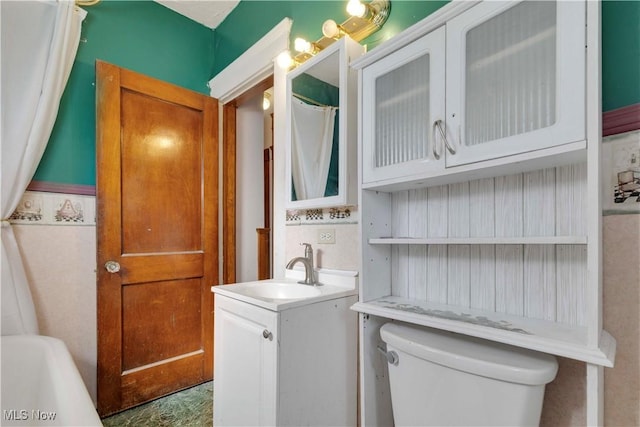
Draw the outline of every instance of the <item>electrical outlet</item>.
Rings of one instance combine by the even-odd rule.
[[[335,244],[335,229],[319,229],[318,232],[318,243],[321,244]]]

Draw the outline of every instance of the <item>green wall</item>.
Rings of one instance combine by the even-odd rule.
[[[33,179],[68,184],[95,185],[95,60],[98,59],[178,85],[208,95],[207,82],[212,74],[214,58],[212,30],[151,1],[125,1],[103,0],[97,5],[85,8],[88,12],[82,27],[81,40],[75,62],[66,88],[61,101],[58,117],[46,150]]]
[[[347,17],[345,10],[346,1],[249,1],[243,0],[240,4],[215,31],[215,46],[216,62],[214,68],[216,74],[222,70],[286,16],[293,18],[291,41],[300,36],[312,41],[321,37],[321,26],[323,21],[330,18],[341,24]],[[640,1],[634,0],[611,1],[605,0],[602,4],[602,73],[603,111],[608,111],[640,102]],[[392,7],[390,17],[381,30],[362,42],[370,49],[417,22],[448,2],[444,1],[392,0]],[[237,28],[248,28],[238,32]]]
[[[628,1],[604,1],[602,6],[602,105],[603,111],[608,111],[634,104],[640,103],[640,0]]]
[[[294,38],[301,37],[313,42],[322,37],[321,28],[325,20],[332,19],[341,24],[348,18],[346,11],[347,0],[286,0],[282,1],[260,0],[242,0],[239,4],[215,30],[215,49],[216,61],[214,67],[214,75],[220,72],[263,36],[284,18],[289,16],[293,21],[290,40],[292,47]],[[425,1],[391,0],[391,14],[382,29],[362,42],[369,50],[427,16],[444,5],[448,1]]]
[[[102,0],[98,5],[87,8],[88,14],[84,23],[78,55],[62,100],[59,115],[48,146],[34,179],[59,183],[95,185],[95,81],[94,60],[99,59],[203,93],[208,93],[206,83],[262,37],[285,17],[293,19],[291,41],[300,36],[312,41],[321,37],[321,24],[328,18],[340,23],[346,20],[346,0],[243,0],[216,30],[212,31],[149,0],[141,1]],[[602,6],[603,112],[640,102],[640,1],[604,1]],[[362,42],[371,49],[444,5],[447,1],[392,0],[391,14],[383,29]]]

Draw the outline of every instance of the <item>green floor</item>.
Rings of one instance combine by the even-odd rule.
[[[133,426],[183,427],[201,427],[212,426],[213,408],[213,382],[208,382],[198,386],[161,398],[103,419],[104,426],[109,427]]]

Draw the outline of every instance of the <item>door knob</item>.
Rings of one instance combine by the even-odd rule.
[[[264,329],[262,334],[265,339],[267,339],[271,340],[273,336],[271,332],[266,329]]]
[[[110,273],[116,273],[120,271],[120,265],[118,262],[114,261],[107,261],[104,266],[105,266],[105,269]]]

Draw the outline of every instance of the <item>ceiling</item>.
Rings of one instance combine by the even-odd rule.
[[[211,29],[215,29],[238,4],[240,0],[154,0],[158,3]]]

